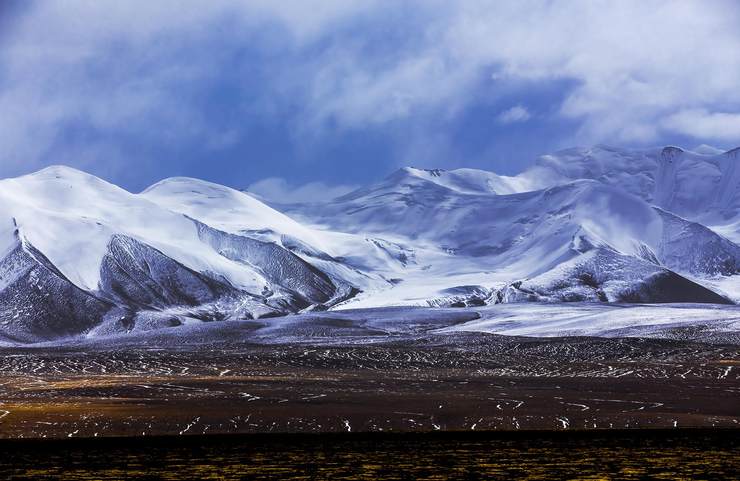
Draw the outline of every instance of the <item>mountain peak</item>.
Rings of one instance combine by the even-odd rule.
[[[80,178],[102,180],[95,176],[79,169],[61,164],[54,164],[41,169],[35,172],[29,174],[26,176],[35,177],[73,179],[82,179]]]
[[[684,153],[684,151],[682,148],[674,146],[667,146],[662,149],[661,154],[661,158],[664,160],[671,161],[675,158]]]
[[[428,175],[434,177],[439,177],[446,171],[442,169],[425,169],[421,168],[409,167],[408,170],[416,174]]]
[[[709,155],[713,156],[718,155],[724,153],[723,150],[707,144],[701,144],[690,150],[693,152],[702,155]]]
[[[142,191],[141,194],[146,194],[161,189],[166,188],[170,189],[176,186],[181,189],[190,189],[194,191],[199,190],[208,190],[206,191],[234,194],[240,192],[235,189],[219,184],[196,178],[184,176],[175,176],[163,179],[153,184]]]
[[[740,147],[736,147],[736,148],[731,149],[724,153],[724,155],[729,156],[727,157],[737,158],[740,153]]]
[[[389,179],[401,179],[409,177],[417,177],[421,178],[438,177],[442,176],[446,171],[442,169],[431,169],[419,168],[411,166],[407,166],[398,169],[386,178]]]

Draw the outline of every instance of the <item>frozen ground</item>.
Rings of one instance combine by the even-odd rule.
[[[228,331],[204,331],[199,345],[186,344],[197,339],[191,335],[178,342],[143,345],[118,338],[89,345],[15,347],[0,349],[0,437],[74,437],[176,435],[223,433],[485,430],[736,427],[740,421],[738,405],[740,352],[738,345],[661,339],[572,337],[568,338],[532,338],[479,333],[392,335],[392,328],[380,337],[384,342],[354,342],[358,338],[310,337],[302,343],[249,343],[236,327],[243,323],[230,322]],[[448,316],[443,323],[419,324],[419,331],[433,329],[454,320]],[[293,332],[302,324],[298,322],[280,328]]]
[[[500,304],[479,309],[480,318],[441,329],[436,332],[483,332],[507,335],[548,337],[565,336],[633,337],[659,338],[680,336],[699,340],[717,335],[721,338],[723,332],[730,335],[740,332],[740,306],[716,306],[703,304],[641,305],[609,304],[564,304],[555,306],[546,304]]]
[[[740,342],[740,306],[693,304],[639,305],[576,303],[548,304],[540,303],[520,303],[464,308],[439,308],[403,307],[335,310],[244,321],[192,322],[179,326],[148,331],[106,336],[74,337],[36,344],[39,348],[58,346],[116,346],[183,347],[228,342],[259,344],[301,344],[324,345],[378,343],[450,336],[460,333],[483,333],[513,336],[554,337],[571,337],[575,336],[663,338],[726,343]]]
[[[737,427],[740,420],[737,399],[740,388],[740,306],[678,305],[509,304],[474,308],[420,308],[408,307],[328,311],[246,321],[194,322],[147,332],[72,338],[43,343],[0,347],[0,437],[70,437],[176,435],[223,433],[476,430]]]

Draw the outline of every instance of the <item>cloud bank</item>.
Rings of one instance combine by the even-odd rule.
[[[138,169],[155,174],[163,152],[195,169],[194,151],[204,160],[234,146],[265,124],[280,124],[296,156],[333,136],[378,131],[403,163],[433,151],[456,152],[455,138],[445,138],[465,112],[481,101],[496,106],[500,126],[532,120],[525,106],[528,94],[562,84],[556,95],[544,96],[541,120],[572,125],[568,132],[557,132],[559,145],[594,143],[656,144],[672,136],[740,144],[740,7],[733,0],[672,0],[468,1],[350,2],[335,0],[265,1],[212,0],[206,4],[176,0],[109,2],[86,0],[51,1],[24,3],[1,14],[5,28],[0,39],[0,176],[52,162],[69,162],[117,175],[130,175],[131,157],[140,158]]]

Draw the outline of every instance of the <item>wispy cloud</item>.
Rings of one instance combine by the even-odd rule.
[[[498,121],[503,124],[507,124],[525,122],[531,118],[531,115],[528,110],[524,107],[520,105],[516,105],[500,113],[497,117]]]
[[[737,141],[740,137],[740,112],[736,113],[720,112],[711,112],[705,109],[689,109],[682,110],[664,119],[663,124],[663,128],[683,134],[706,139],[715,139],[725,141]]]

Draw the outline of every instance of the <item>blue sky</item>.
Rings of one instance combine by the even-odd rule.
[[[136,192],[165,176],[188,175],[293,200],[331,195],[382,177],[400,166],[484,168],[506,174],[518,173],[542,153],[576,145],[606,144],[636,147],[675,144],[692,147],[705,142],[726,149],[740,144],[740,7],[736,1],[692,1],[437,1],[251,0],[101,2],[90,0],[4,1],[0,9],[0,177],[14,176],[58,163],[79,167]]]

